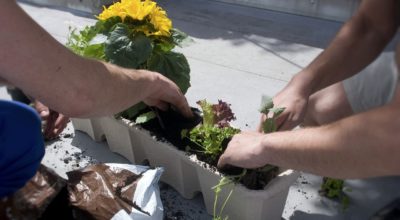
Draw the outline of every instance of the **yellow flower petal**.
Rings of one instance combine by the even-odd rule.
[[[142,30],[143,27],[140,28],[147,36],[153,35],[158,36],[170,36],[170,31],[172,27],[172,22],[167,16],[166,12],[153,1],[151,0],[121,0],[121,2],[117,2],[107,8],[105,6],[103,11],[97,18],[103,21],[116,16],[121,18],[124,23],[126,17],[128,16],[134,20],[142,21],[146,18],[149,18],[149,22],[153,25],[156,30],[152,32],[149,30]]]

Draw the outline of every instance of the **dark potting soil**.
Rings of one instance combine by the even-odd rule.
[[[213,172],[217,170],[226,175],[240,175],[244,170],[243,168],[232,166],[228,166],[222,169],[217,169],[217,165],[220,155],[214,158],[209,155],[202,153],[201,147],[194,143],[188,138],[183,138],[181,133],[183,129],[187,129],[189,131],[203,121],[199,110],[195,108],[191,108],[195,116],[193,119],[188,119],[184,117],[179,113],[171,109],[167,111],[156,110],[157,117],[139,126],[149,131],[160,141],[165,141],[169,142],[180,150],[185,151],[189,150],[190,153],[196,154],[198,160],[202,161],[210,165]],[[246,175],[243,176],[239,182],[247,188],[253,190],[261,190],[273,179],[278,175],[279,169],[277,167],[269,171],[251,170],[247,170]],[[230,139],[226,139],[222,143],[223,152],[229,144]],[[150,109],[146,109],[142,113],[150,111]]]
[[[171,109],[167,111],[156,110],[157,117],[145,123],[140,125],[140,126],[149,131],[160,140],[166,140],[175,146],[179,149],[185,151],[186,146],[188,146],[190,140],[186,138],[182,139],[181,134],[182,130],[186,129],[189,130],[193,128],[202,122],[202,118],[200,112],[197,108],[191,108],[194,115],[194,118],[186,118],[179,113]],[[148,109],[143,112],[150,111]]]

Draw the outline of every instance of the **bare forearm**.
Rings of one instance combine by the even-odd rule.
[[[343,178],[357,178],[390,175],[400,175],[400,168],[398,163],[400,156],[400,138],[398,133],[400,130],[400,121],[397,116],[399,115],[398,107],[392,105],[348,118],[326,126],[271,134],[265,136],[264,141],[264,159],[270,163],[284,167],[288,167],[321,175]]]
[[[361,4],[360,8],[353,18],[348,21],[341,29],[326,49],[296,77],[300,79],[310,87],[310,94],[335,83],[343,80],[359,72],[377,57],[394,35],[398,25],[398,17],[399,11],[397,2],[391,0],[383,2],[375,0],[366,0]]]
[[[150,91],[149,84],[158,78],[150,74],[146,74],[140,71],[136,71],[137,74],[132,74],[133,70],[129,70],[118,68],[112,65],[82,58],[72,53],[54,39],[31,19],[12,1],[4,1],[1,11],[2,29],[0,36],[0,58],[2,62],[0,66],[1,77],[16,86],[22,88],[24,92],[41,101],[50,107],[69,116],[96,116],[116,113],[142,100]],[[135,80],[126,80],[134,76]],[[132,97],[127,100],[127,96]]]

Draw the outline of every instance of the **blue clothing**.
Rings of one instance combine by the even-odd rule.
[[[11,194],[24,186],[26,182],[30,180],[35,174],[44,155],[44,143],[41,131],[41,121],[36,111],[27,105],[17,102],[0,100],[0,198]]]

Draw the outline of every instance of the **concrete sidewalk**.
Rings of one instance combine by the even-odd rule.
[[[228,4],[205,0],[173,0],[160,3],[167,11],[175,27],[189,34],[195,40],[192,44],[178,50],[186,55],[191,67],[191,87],[187,94],[190,104],[194,106],[196,101],[204,98],[215,103],[219,98],[231,104],[237,118],[235,125],[244,130],[254,129],[258,122],[258,108],[261,95],[266,94],[272,96],[282,89],[291,77],[304,67],[321,52],[340,27],[341,23]],[[352,180],[345,183],[353,190],[349,194],[351,201],[349,209],[342,213],[339,204],[321,198],[317,193],[321,178],[313,175],[305,174],[291,187],[283,215],[284,219],[366,219],[388,202],[400,195],[398,188],[400,178],[380,178],[368,180]],[[65,134],[61,140],[49,144],[44,162],[57,169],[61,173],[77,167],[65,162],[65,152],[85,151],[84,154],[103,162],[127,162],[122,158],[109,152],[105,143],[96,143],[80,132],[75,132],[70,125]],[[21,3],[22,8],[45,29],[61,43],[65,44],[70,26],[78,28],[95,23],[93,15],[65,9],[44,7]],[[178,202],[174,204],[166,201],[169,213],[175,213],[177,219],[211,219],[205,212],[200,197],[193,200],[183,200],[174,190],[163,187],[164,196]],[[0,98],[6,98],[5,90],[0,88]]]

